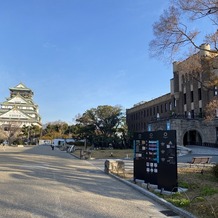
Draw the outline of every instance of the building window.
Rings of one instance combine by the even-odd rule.
[[[199,117],[202,118],[203,116],[202,112],[202,108],[199,108]]]
[[[165,103],[165,112],[167,112],[168,108],[167,107],[167,103]]]
[[[194,110],[191,110],[191,118],[194,118]]]
[[[217,96],[218,94],[218,87],[216,86],[214,86],[214,96]]]
[[[201,88],[198,88],[198,97],[199,101],[203,99],[202,98]]]
[[[172,104],[173,103],[169,102],[169,108],[171,112],[172,110]]]
[[[156,115],[156,111],[154,106],[153,111],[153,115]]]
[[[216,127],[216,143],[218,143],[218,127]]]
[[[191,102],[194,102],[194,93],[195,92],[191,91]]]
[[[184,93],[184,104],[186,104],[186,93]]]

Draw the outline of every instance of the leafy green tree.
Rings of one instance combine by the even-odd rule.
[[[69,137],[69,133],[68,129],[69,127],[67,123],[66,122],[58,121],[54,121],[56,122],[51,122],[46,124],[44,130],[42,132],[42,138],[45,139],[50,139],[50,140],[54,138],[67,138]]]
[[[130,135],[128,131],[128,127],[126,123],[126,118],[124,115],[121,119],[121,121],[119,127],[117,131],[117,134],[121,137],[119,137],[121,140],[121,142],[124,148],[128,148],[130,145],[131,136]]]
[[[38,142],[41,132],[41,127],[40,127],[36,125],[23,125],[21,129],[21,131],[20,135],[23,139],[24,140],[29,143],[32,144],[36,144]]]
[[[121,120],[122,116],[123,118],[122,108],[118,106],[112,107],[114,106],[105,105],[101,106],[96,107],[98,108],[93,108],[88,110],[81,116],[76,119],[77,122],[80,126],[80,133],[82,137],[87,138],[99,146],[101,146],[100,145],[105,147],[109,145],[110,144],[114,144],[115,142],[114,141],[117,136],[116,133],[117,133],[120,126]]]

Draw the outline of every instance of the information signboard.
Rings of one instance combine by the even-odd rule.
[[[139,133],[134,133],[134,179],[139,179],[143,180],[147,183],[154,184],[158,185],[158,188],[170,191],[177,191],[177,157],[176,134],[176,130],[167,130],[165,131],[154,131]]]

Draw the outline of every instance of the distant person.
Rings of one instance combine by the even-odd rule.
[[[54,145],[51,145],[52,150],[54,150]]]

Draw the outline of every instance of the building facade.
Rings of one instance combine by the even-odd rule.
[[[39,110],[38,105],[35,104],[33,100],[33,96],[34,94],[32,90],[26,87],[23,83],[19,83],[18,85],[12,88],[9,88],[10,92],[10,97],[0,104],[0,126],[1,126],[3,130],[7,131],[7,129],[11,126],[15,126],[18,128],[20,128],[25,125],[26,126],[36,125],[37,126],[42,127],[41,118],[39,114]]]
[[[208,85],[211,75],[218,75],[218,57],[217,53],[205,51],[211,48],[208,44],[203,44],[200,52],[190,57],[182,62],[173,62],[173,77],[170,82],[170,88],[171,92],[167,94],[147,102],[143,102],[135,105],[126,111],[127,121],[128,128],[130,132],[138,132],[162,130],[176,130],[177,134],[177,145],[184,145],[193,144],[198,145],[212,145],[216,146],[218,142],[218,120],[215,113],[215,119],[209,120],[205,119],[205,114],[208,103],[218,98],[218,90],[216,86]]]

